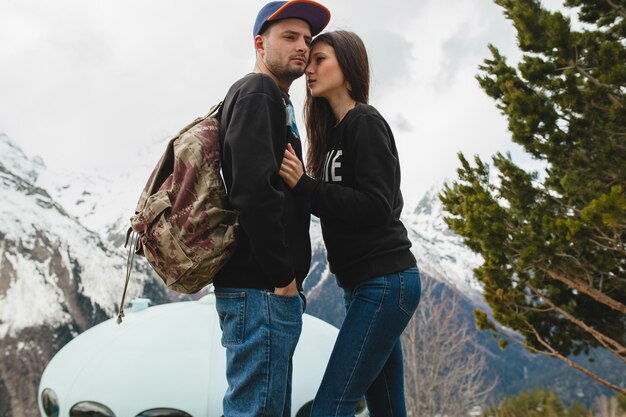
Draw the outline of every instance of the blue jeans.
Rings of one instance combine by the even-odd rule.
[[[365,396],[370,416],[381,417],[406,417],[404,393],[402,350],[400,337],[417,307],[421,296],[420,274],[417,265],[400,272],[370,279],[360,284],[350,291],[345,291],[347,314],[339,333],[312,408],[311,417],[354,417],[358,401]]]
[[[265,290],[242,288],[217,288],[215,292],[216,298],[216,306],[222,330],[222,344],[226,349],[226,374],[228,386],[223,402],[224,417],[262,416],[275,417],[289,417],[291,413],[292,358],[302,329],[302,299],[297,295],[293,297],[279,296]]]

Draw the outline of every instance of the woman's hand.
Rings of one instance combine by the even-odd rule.
[[[304,173],[303,167],[301,161],[297,157],[293,148],[289,143],[284,153],[284,157],[282,161],[279,174],[284,181],[289,187],[293,189],[296,185]]]

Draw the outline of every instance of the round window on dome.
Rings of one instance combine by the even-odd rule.
[[[51,388],[47,388],[42,391],[41,397],[42,407],[47,417],[59,417],[59,405],[57,395]]]
[[[148,410],[142,412],[134,417],[192,417],[191,415],[183,411],[175,409],[167,408],[157,408]]]
[[[76,404],[72,407],[69,413],[70,417],[116,417],[114,413],[110,409],[104,405],[96,402],[90,401],[84,401]]]

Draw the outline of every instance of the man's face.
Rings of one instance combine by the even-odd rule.
[[[302,76],[307,65],[309,54],[309,50],[312,38],[309,25],[308,23],[300,19],[289,18],[277,21],[263,34],[263,49],[259,51],[262,56],[263,62],[267,68],[272,72],[277,79],[290,82]]]

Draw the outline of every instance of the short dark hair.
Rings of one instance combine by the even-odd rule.
[[[266,32],[268,32],[271,27],[276,23],[279,21],[268,21],[264,23],[259,32],[258,35],[263,36],[264,36]]]

